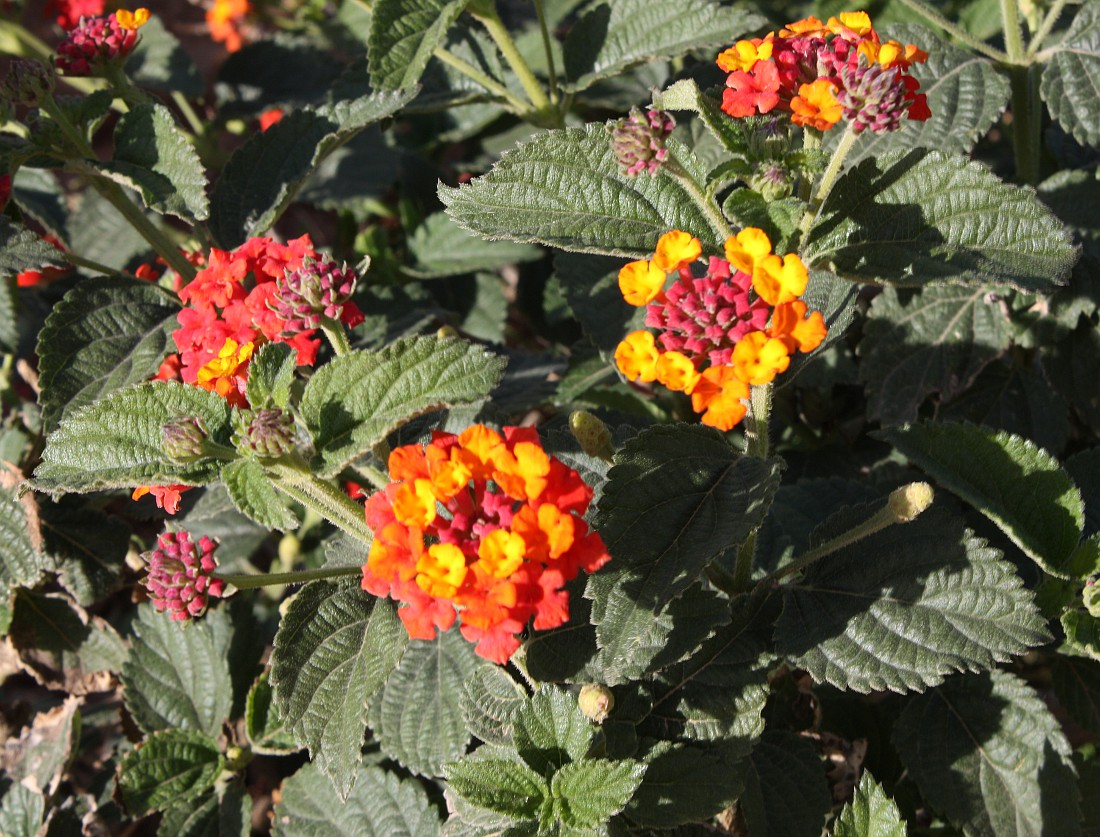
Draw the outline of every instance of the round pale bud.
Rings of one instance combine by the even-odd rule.
[[[603,459],[610,460],[613,455],[611,432],[603,422],[594,415],[586,411],[575,411],[570,414],[569,421],[570,430],[586,454]]]
[[[890,494],[888,502],[888,507],[897,522],[909,522],[913,520],[930,506],[934,497],[934,492],[931,486],[925,482],[915,482],[897,489]]]
[[[581,688],[578,698],[578,705],[582,713],[594,723],[602,724],[613,710],[615,703],[614,696],[609,688],[601,684],[587,684]]]

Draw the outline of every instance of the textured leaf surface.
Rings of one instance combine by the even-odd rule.
[[[461,702],[462,713],[468,730],[481,741],[496,744],[503,744],[511,740],[514,725],[519,714],[526,702],[526,691],[501,667],[479,667],[472,678],[466,681]]]
[[[1067,610],[1060,619],[1065,636],[1065,643],[1072,652],[1084,655],[1094,660],[1100,661],[1100,619],[1080,610]]]
[[[312,757],[342,799],[347,799],[357,774],[367,717],[367,701],[377,692],[404,654],[408,637],[389,600],[372,598],[355,586],[316,582],[307,585],[293,600],[276,633],[271,678],[276,706],[284,723],[299,743],[309,748]]]
[[[1040,93],[1055,120],[1081,143],[1095,147],[1100,146],[1100,8],[1094,3],[1085,3],[1077,14],[1063,40],[1055,46],[1042,74]]]
[[[504,366],[504,360],[478,346],[461,340],[414,337],[396,342],[377,352],[357,352],[335,359],[316,372],[307,386],[301,404],[302,415],[313,437],[325,475],[335,474],[353,459],[365,452],[404,422],[428,410],[471,403],[487,395],[500,379]]]
[[[550,131],[504,155],[489,173],[457,188],[440,187],[439,194],[450,216],[460,227],[487,238],[540,243],[568,250],[639,258],[651,253],[660,235],[674,228],[690,231],[710,247],[718,249],[723,239],[681,185],[667,176],[629,178],[619,173],[606,128],[598,123],[583,128]]]
[[[552,686],[542,688],[523,705],[517,716],[514,733],[514,745],[521,758],[530,766],[543,775],[549,775],[565,764],[579,761],[587,755],[597,734],[590,721],[581,713],[575,696]]]
[[[934,507],[909,524],[890,526],[809,566],[801,580],[784,586],[784,608],[776,627],[777,651],[792,658],[818,680],[860,692],[887,689],[901,692],[937,684],[953,671],[980,670],[1048,640],[1049,634],[1031,598],[1010,563],[967,530],[956,516]],[[842,514],[844,527],[869,517],[874,507],[863,506]]]
[[[165,730],[151,735],[141,745],[126,756],[120,765],[118,783],[122,798],[128,810],[138,816],[194,800],[212,785],[225,764],[216,742],[202,733],[180,730]]]
[[[1080,835],[1078,795],[1069,758],[1070,748],[1056,720],[1028,685],[1009,673],[994,671],[983,675],[951,678],[946,684],[911,700],[897,722],[893,738],[905,767],[930,805],[968,833],[1002,837],[1022,837],[1027,834],[1056,837]]]
[[[141,29],[141,36],[133,51],[126,60],[126,73],[138,86],[165,92],[180,92],[190,97],[198,98],[203,96],[205,86],[193,61],[178,39],[166,29],[164,23],[159,16],[153,16]]]
[[[14,275],[30,269],[37,269],[47,266],[62,267],[66,265],[63,253],[34,233],[10,221],[6,216],[0,219],[0,276]]]
[[[38,578],[45,567],[32,541],[23,504],[14,498],[12,491],[0,490],[0,598],[7,600],[7,592],[14,586],[31,586]]]
[[[221,472],[221,478],[233,502],[242,513],[259,524],[268,528],[288,531],[298,528],[298,520],[287,505],[283,497],[275,489],[270,478],[258,462],[251,459],[241,459],[228,464]]]
[[[563,765],[552,777],[550,791],[555,798],[556,808],[562,822],[568,826],[578,828],[592,828],[603,824],[625,806],[639,785],[646,770],[647,765],[631,760],[612,760],[592,759]]]
[[[460,756],[465,750],[470,738],[463,721],[461,706],[462,685],[485,663],[474,655],[473,648],[456,629],[439,634],[436,640],[411,642],[397,669],[371,703],[370,724],[384,752],[412,771],[422,775],[440,776],[444,765]]]
[[[934,282],[1006,284],[1023,290],[1049,292],[1064,282],[1078,256],[1067,231],[1031,190],[1003,183],[980,164],[936,151],[892,152],[856,165],[840,178],[824,204],[804,247],[804,258],[811,267],[833,262],[839,275],[859,281],[884,281],[901,285],[922,285]]]
[[[138,191],[145,206],[161,214],[169,214],[191,222],[207,219],[209,212],[205,172],[195,149],[177,126],[169,110],[161,104],[140,104],[133,107],[120,118],[114,134],[115,152],[111,161],[94,165],[100,172],[113,180]]]
[[[249,691],[246,702],[244,719],[246,732],[254,750],[259,753],[277,755],[293,752],[298,749],[293,737],[286,728],[274,703],[273,691],[270,682],[270,670],[258,678]]]
[[[498,269],[507,265],[535,260],[542,256],[543,251],[531,245],[485,240],[462,229],[444,213],[437,213],[428,217],[415,231],[407,243],[413,264],[405,270],[418,278],[436,278]]]
[[[623,813],[632,821],[652,828],[667,828],[708,819],[735,801],[743,790],[746,759],[739,762],[724,758],[720,747],[701,748],[696,746],[659,742],[646,756],[647,769],[640,786]]]
[[[868,415],[889,425],[916,420],[919,408],[935,392],[946,401],[966,391],[982,369],[1008,348],[1011,341],[1010,323],[994,297],[984,288],[947,286],[926,288],[903,299],[893,287],[887,287],[872,302],[859,350],[862,359],[858,374],[869,390]]]
[[[753,749],[745,791],[740,801],[751,834],[763,837],[819,837],[832,802],[823,761],[816,745],[809,739],[784,730],[766,732]]]
[[[20,784],[12,784],[0,800],[0,833],[14,837],[36,837],[45,812],[45,799],[43,795]]]
[[[148,380],[156,373],[164,356],[174,348],[170,334],[178,325],[176,318],[180,305],[170,294],[152,283],[115,277],[82,280],[52,309],[38,338],[41,403],[46,430],[53,430],[64,415],[113,391]]]
[[[542,803],[551,793],[545,778],[521,761],[505,759],[466,759],[446,765],[446,776],[451,788],[474,806],[524,819],[534,818],[538,813]]]
[[[463,0],[378,0],[373,4],[368,49],[371,83],[377,90],[393,90],[411,87],[418,82],[432,56],[433,51],[444,44],[449,29],[465,6]]]
[[[198,798],[169,808],[162,818],[158,834],[176,837],[249,837],[251,830],[251,797],[234,783],[208,791]]]
[[[214,188],[210,226],[216,240],[224,248],[236,247],[249,237],[261,234],[270,228],[294,198],[304,181],[328,154],[368,126],[393,114],[410,100],[414,91],[400,91],[393,93],[375,93],[352,101],[336,103],[317,110],[302,110],[291,113],[266,131],[255,135],[231,156]]]
[[[576,91],[583,90],[602,78],[613,76],[644,62],[679,56],[694,49],[728,46],[742,36],[764,25],[765,21],[758,15],[741,8],[724,7],[711,0],[682,0],[675,4],[653,0],[614,0],[591,7],[572,27],[563,47],[566,74],[570,80],[569,89]]]
[[[88,491],[104,488],[121,488],[142,485],[203,484],[217,477],[219,461],[206,458],[186,465],[172,465],[164,449],[162,425],[183,415],[202,419],[211,441],[228,446],[230,408],[222,397],[198,387],[171,382],[153,382],[112,393],[94,404],[72,412],[48,438],[41,462],[35,472],[35,488],[46,491]]]
[[[906,837],[907,830],[896,805],[885,793],[868,771],[864,771],[863,775],[851,801],[844,806],[837,818],[833,831],[834,837]]]
[[[414,780],[404,779],[376,767],[358,768],[354,781],[356,792],[345,801],[335,793],[329,780],[314,765],[306,765],[285,781],[282,787],[282,798],[275,807],[272,833],[278,837],[330,837],[337,834],[370,837],[436,837],[440,832],[439,816],[420,784]]]
[[[886,430],[881,435],[910,460],[948,489],[975,507],[995,523],[1026,553],[1048,572],[1064,576],[1083,529],[1084,513],[1080,492],[1055,459],[1028,440],[1003,432],[995,432],[969,424],[941,423],[922,423],[911,427]]]
[[[247,395],[250,406],[254,409],[263,408],[272,408],[285,409],[289,406],[291,387],[293,383],[296,366],[296,353],[286,343],[265,343],[251,360],[248,370]]]
[[[43,503],[40,507],[40,525],[51,570],[59,575],[61,583],[82,606],[90,606],[113,591],[124,568],[131,535],[129,527],[119,525],[117,520],[98,510],[83,504],[71,503]]]

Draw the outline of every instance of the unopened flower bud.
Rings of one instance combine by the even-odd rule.
[[[613,449],[611,443],[611,432],[603,422],[594,415],[586,411],[575,411],[570,414],[569,421],[570,430],[585,453],[591,456],[610,461],[613,456]]]
[[[13,58],[9,65],[8,72],[0,89],[0,95],[11,103],[32,106],[36,106],[52,93],[56,82],[52,69],[38,61],[26,58]]]
[[[245,430],[243,438],[244,443],[258,458],[276,458],[292,452],[296,445],[296,436],[293,418],[289,413],[279,409],[258,409],[251,412],[251,419]]]
[[[897,522],[903,523],[912,521],[930,506],[934,497],[934,492],[931,486],[925,482],[915,482],[897,489],[890,494],[888,501],[888,507]]]
[[[750,133],[748,139],[748,157],[754,161],[774,160],[783,157],[791,148],[791,133],[789,127],[780,123],[780,120],[774,117],[764,117]]]
[[[456,338],[460,336],[458,331],[452,326],[448,325],[444,325],[437,329],[436,334],[436,338],[440,340]]]
[[[792,180],[784,168],[780,165],[773,163],[763,165],[748,179],[748,186],[759,194],[768,202],[780,200],[789,196],[793,190]]]
[[[159,537],[157,548],[142,555],[149,571],[143,583],[157,612],[169,612],[173,621],[186,621],[201,616],[206,611],[209,598],[223,596],[225,583],[212,575],[218,564],[214,555],[217,543],[204,535],[196,545],[187,531],[162,533]]]
[[[180,416],[162,425],[162,435],[165,452],[170,460],[178,464],[188,464],[204,457],[206,453],[207,434],[202,419]]]
[[[82,17],[76,27],[68,32],[66,40],[58,46],[55,66],[69,76],[90,76],[98,74],[109,62],[121,62],[133,51],[138,39],[137,28],[125,28],[114,15],[94,17]]]
[[[327,259],[315,260],[307,258],[298,270],[288,270],[276,280],[276,292],[269,306],[284,323],[283,334],[295,334],[321,327],[322,318],[339,320],[357,284],[357,274],[345,265],[339,267],[335,261]]]
[[[594,723],[601,724],[609,715],[615,704],[614,696],[608,687],[600,684],[587,684],[581,688],[578,698],[578,705],[582,713]]]
[[[652,175],[657,173],[661,165],[669,156],[665,143],[675,126],[675,122],[671,115],[663,111],[651,109],[643,113],[639,108],[632,108],[628,116],[618,121],[611,126],[613,152],[624,174],[634,177],[644,171]]]
[[[1100,584],[1097,584],[1095,579],[1091,579],[1087,581],[1082,593],[1083,603],[1089,614],[1096,618],[1100,618]]]

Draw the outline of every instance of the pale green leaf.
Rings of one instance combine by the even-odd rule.
[[[83,279],[52,309],[38,338],[40,401],[47,430],[54,430],[65,415],[112,392],[150,379],[157,371],[163,358],[174,348],[170,333],[177,327],[178,299],[152,283],[118,277]]]
[[[283,496],[275,490],[270,478],[259,463],[252,459],[238,459],[223,468],[220,475],[231,499],[241,513],[262,526],[286,532],[298,528],[299,521],[288,506]]]
[[[71,251],[107,267],[121,271],[127,268],[138,257],[151,261],[153,251],[148,243],[126,217],[96,190],[89,188],[81,194],[79,206],[69,219],[67,243]],[[106,91],[98,91],[107,95],[109,107],[111,97]]]
[[[292,601],[276,634],[271,666],[275,705],[285,725],[298,743],[308,747],[312,757],[342,799],[347,799],[357,774],[367,717],[367,701],[377,692],[405,653],[407,635],[390,601],[369,596],[357,587],[316,581],[306,586]]]
[[[676,111],[688,111],[697,113],[715,138],[730,152],[742,153],[747,149],[748,141],[743,121],[732,119],[722,111],[720,103],[703,93],[694,79],[688,78],[677,81],[661,92],[655,94],[653,103],[655,107],[665,110]]]
[[[833,828],[834,837],[906,837],[907,829],[894,802],[888,797],[869,772],[865,770],[851,802],[847,803],[838,816]]]
[[[704,242],[704,249],[719,249],[725,232],[716,228],[683,185],[663,172],[655,176],[643,175],[632,178],[621,174],[610,145],[610,135],[604,125],[591,124],[582,129],[574,128],[547,132],[505,154],[489,173],[457,188],[439,187],[439,194],[450,216],[460,227],[489,239],[541,243],[567,250],[640,258],[652,253],[660,236],[671,229],[688,230]],[[686,152],[672,154],[690,167]]]
[[[471,234],[455,224],[445,212],[431,215],[417,227],[406,243],[413,263],[404,270],[411,275],[420,278],[434,278],[452,276],[480,271],[492,271],[508,265],[536,260],[542,256],[543,250],[531,245],[496,241],[488,241]]]
[[[504,366],[503,359],[474,344],[451,338],[415,337],[398,341],[376,352],[355,352],[335,359],[318,370],[307,385],[301,404],[301,414],[313,437],[324,475],[333,475],[406,421],[429,410],[472,403],[487,395],[500,379]]]
[[[443,765],[463,755],[470,738],[464,724],[461,708],[463,684],[473,677],[478,667],[488,664],[475,656],[472,645],[465,640],[456,628],[439,635],[434,641],[412,641],[397,669],[370,704],[370,725],[383,751],[411,771],[426,776],[442,775]]]
[[[467,729],[477,738],[487,743],[504,744],[510,740],[518,716],[526,703],[526,691],[501,667],[479,667],[473,677],[464,683],[461,707]]]
[[[112,393],[95,403],[71,413],[48,438],[41,462],[35,472],[35,489],[51,492],[77,491],[85,492],[103,488],[123,488],[141,485],[203,484],[216,478],[221,461],[206,458],[186,465],[172,464],[165,452],[162,429],[164,424],[182,416],[201,419],[212,441],[226,447],[230,441],[230,408],[222,397],[199,387],[172,382],[152,382]]]
[[[12,784],[0,800],[0,833],[8,837],[37,837],[45,812],[45,796],[20,784]]]
[[[17,283],[14,275],[0,275],[0,350],[8,354],[12,354],[16,352],[19,341],[19,324],[17,312]]]
[[[1089,657],[1094,660],[1100,661],[1100,619],[1084,611],[1078,610],[1069,610],[1061,615],[1061,623],[1065,636],[1065,644],[1072,653],[1076,653]]]
[[[254,409],[269,409],[273,407],[286,410],[289,404],[296,366],[296,353],[288,344],[271,342],[263,345],[250,361],[248,369],[247,395],[250,406]]]
[[[524,761],[541,774],[548,776],[565,764],[581,761],[588,754],[597,732],[578,707],[576,696],[552,686],[545,686],[524,703],[517,716],[514,728],[514,747]]]
[[[1078,254],[1066,229],[1029,189],[1004,183],[978,163],[936,151],[915,150],[907,152],[892,152],[859,163],[842,176],[826,200],[805,245],[803,256],[809,266],[835,265],[836,272],[848,279],[910,285],[946,282],[1009,285],[1027,291],[1050,292],[1067,279]]]
[[[806,570],[800,580],[784,586],[784,609],[776,625],[776,651],[793,659],[818,680],[858,692],[922,690],[955,671],[979,671],[1049,640],[1049,634],[1031,596],[1002,554],[974,536],[954,514],[935,506],[909,524],[895,524],[818,560]],[[839,513],[829,523],[841,532],[870,517],[876,507],[869,504]]]
[[[739,802],[752,835],[762,837],[819,837],[832,801],[823,761],[817,745],[813,740],[786,730],[776,730],[765,733],[752,751],[745,791]]]
[[[1042,74],[1040,93],[1054,119],[1080,142],[1094,147],[1100,147],[1100,7],[1095,3],[1085,3],[1078,12],[1064,38],[1053,47]]]
[[[356,793],[344,800],[334,792],[331,782],[313,765],[306,765],[283,783],[280,801],[275,805],[272,832],[275,837],[330,837],[337,834],[361,837],[437,837],[440,832],[439,815],[422,787],[414,780],[404,779],[376,767],[358,768],[354,780]]]
[[[1003,432],[994,432],[974,425],[949,423],[923,423],[909,427],[882,431],[881,436],[939,483],[972,505],[1000,527],[1018,546],[1048,572],[1066,578],[1068,566],[1082,533],[1084,514],[1080,492],[1055,459],[1026,439]]]
[[[593,6],[572,26],[563,46],[565,68],[570,90],[575,92],[586,88],[601,79],[617,75],[636,65],[666,58],[678,57],[689,51],[729,46],[741,37],[764,25],[764,18],[745,9],[723,6],[712,0],[681,0],[674,4],[653,0],[615,0]]]
[[[531,768],[519,761],[500,759],[465,759],[446,765],[445,774],[450,788],[475,806],[521,818],[531,819],[537,815],[543,802],[551,793],[545,779]]]
[[[555,807],[566,826],[582,828],[599,826],[623,809],[639,785],[648,765],[632,760],[613,760],[593,759],[566,764],[552,775],[550,790],[555,799]]]
[[[888,287],[872,301],[859,347],[862,360],[859,366],[860,380],[869,387],[868,416],[888,424],[897,424],[916,420],[920,406],[935,392],[947,401],[966,391],[984,367],[1006,350],[1011,342],[1011,325],[995,294],[985,288],[947,286],[926,288],[903,297],[893,287]]]
[[[466,5],[462,0],[377,0],[373,5],[368,50],[371,83],[377,90],[396,90],[416,85],[431,59],[433,51],[445,43],[448,31]]]
[[[129,655],[121,675],[127,709],[141,728],[147,732],[176,728],[200,732],[210,736],[217,736],[232,707],[233,688],[227,656],[229,652],[230,616],[225,608],[217,608],[207,613],[204,618],[184,626],[171,620],[167,614],[157,613],[151,605],[139,606]]]
[[[7,600],[9,591],[16,586],[33,586],[45,568],[45,561],[40,555],[28,527],[27,514],[23,503],[16,499],[12,491],[0,490],[0,599]]]
[[[1006,672],[995,671],[979,676],[959,676],[909,702],[895,726],[894,741],[906,769],[930,806],[970,834],[1015,837],[1042,835],[1046,837],[1075,837],[1080,834],[1078,796],[1070,758],[1070,748],[1057,722],[1041,699],[1021,680]]]
[[[123,801],[127,809],[136,816],[186,803],[197,798],[206,790],[211,787],[225,765],[225,760],[214,740],[199,732],[172,729],[154,733],[123,759],[119,767],[118,786]]]
[[[114,133],[115,151],[111,161],[94,163],[95,168],[106,177],[137,191],[146,207],[162,214],[169,214],[190,222],[205,220],[209,214],[205,172],[195,149],[176,124],[170,111],[161,104],[137,104],[120,118]]]

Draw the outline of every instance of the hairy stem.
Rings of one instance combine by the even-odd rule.
[[[940,27],[958,40],[966,44],[976,51],[998,62],[1007,63],[1011,62],[1008,55],[976,38],[929,6],[920,0],[898,0],[905,6],[916,12],[929,21]]]
[[[340,321],[327,317],[322,317],[320,325],[323,332],[330,343],[336,355],[339,356],[345,355],[351,352],[351,347],[344,326]]]
[[[479,3],[478,8],[470,10],[474,17],[482,23],[519,80],[535,111],[544,114],[549,114],[554,110],[540,82],[518,50],[514,41],[500,18],[494,3]]]
[[[1030,60],[1040,48],[1059,18],[1067,3],[1067,0],[1055,0],[1039,26],[1031,37],[1026,55]]]
[[[543,4],[543,0],[534,0],[536,12],[538,19],[547,61],[548,80],[550,92],[550,98],[552,102],[557,102],[559,98],[559,92],[551,39]]]
[[[853,123],[849,123],[837,146],[834,150],[827,167],[817,185],[812,198],[800,223],[800,245],[805,238],[812,226],[825,200],[831,191],[842,168],[845,159],[858,139],[858,134],[854,131]]]
[[[268,586],[302,583],[315,580],[320,580],[362,575],[362,566],[353,567],[333,567],[291,572],[246,574],[223,574],[215,572],[214,577],[222,580],[240,590],[253,589]]]
[[[680,166],[678,162],[670,157],[661,166],[660,172],[666,173],[678,182],[708,218],[714,231],[724,239],[730,237],[733,233],[728,221],[717,205],[713,198],[705,193],[690,175]]]
[[[301,466],[284,463],[274,463],[266,469],[273,483],[276,488],[363,543],[369,545],[373,542],[373,532],[366,523],[363,508],[332,483],[317,477]]]

